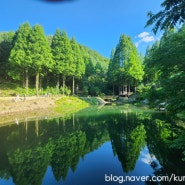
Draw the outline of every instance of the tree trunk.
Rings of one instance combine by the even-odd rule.
[[[128,83],[128,93],[127,93],[129,97],[130,95],[130,80]]]
[[[115,86],[113,84],[113,98],[115,94]]]
[[[59,93],[60,83],[60,79],[59,74],[57,78],[56,91],[57,89],[57,95]]]
[[[137,82],[135,80],[134,87],[135,85],[134,90],[136,94],[137,88]]]
[[[75,79],[73,75],[72,82],[72,93],[74,96],[75,92]]]
[[[28,95],[28,90],[29,82],[28,69],[26,69],[25,72],[25,79],[26,77],[25,81],[26,95]]]
[[[36,94],[38,97],[39,93],[39,73],[37,73],[36,76],[35,86],[36,88]]]
[[[77,83],[76,90],[77,95],[78,95],[79,87],[79,85]]]
[[[25,71],[23,71],[22,74],[22,87],[25,88]]]
[[[128,85],[124,86],[124,91],[127,92],[127,86]]]
[[[75,130],[75,114],[73,114],[73,127]]]
[[[63,76],[63,94],[64,96],[65,84],[65,76]]]
[[[39,134],[39,126],[38,117],[35,121],[35,132],[38,138]]]
[[[39,81],[39,88],[41,91],[42,87],[42,78],[40,76]]]

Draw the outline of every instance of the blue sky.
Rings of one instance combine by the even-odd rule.
[[[0,23],[0,31],[6,31],[17,30],[20,25],[21,24],[27,21],[32,25],[38,24],[42,25],[46,34],[54,34],[58,28],[67,32],[69,38],[74,36],[78,42],[91,48],[92,49],[97,51],[105,57],[109,57],[112,49],[115,48],[119,40],[120,35],[123,34],[130,36],[140,52],[144,53],[148,44],[151,44],[160,37],[160,33],[155,36],[151,31],[152,27],[144,28],[147,20],[147,12],[150,10],[155,13],[159,11],[162,0],[111,0],[70,0],[60,3],[50,3],[43,0],[5,0],[1,2]]]

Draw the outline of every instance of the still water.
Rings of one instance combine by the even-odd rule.
[[[33,121],[26,119],[21,123],[0,127],[0,185],[98,185],[103,185],[122,184],[127,185],[131,184],[135,185],[154,184],[185,184],[185,162],[182,160],[185,156],[183,152],[185,134],[184,127],[185,123],[181,120],[173,119],[162,113],[151,112],[144,110],[137,110],[132,108],[119,106],[106,106],[102,108],[96,108],[92,107],[74,114],[53,119],[44,118],[43,120],[37,119]],[[163,176],[170,178],[172,176],[171,182],[168,180],[161,180]]]

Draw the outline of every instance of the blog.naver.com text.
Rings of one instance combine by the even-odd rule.
[[[116,182],[120,184],[123,184],[125,182],[148,182],[146,181],[155,182],[185,182],[185,176],[179,176],[172,173],[170,176],[119,176],[111,174],[105,174],[105,182]]]

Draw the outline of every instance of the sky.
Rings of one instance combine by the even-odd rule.
[[[110,0],[64,0],[59,2],[56,0],[5,0],[1,2],[0,21],[0,32],[5,31],[16,31],[19,27],[19,26],[27,21],[33,26],[37,24],[42,25],[46,35],[52,35],[55,33],[56,29],[65,30],[70,39],[73,35],[78,43],[82,44],[98,52],[109,59],[112,48],[116,48],[117,43],[118,44],[120,35],[123,34],[130,36],[138,49],[138,51],[144,54],[146,50],[147,45],[150,45],[162,36],[159,32],[156,36],[152,32],[152,26],[144,28],[147,20],[147,12],[151,11],[156,14],[161,9],[160,5],[162,0]]]

